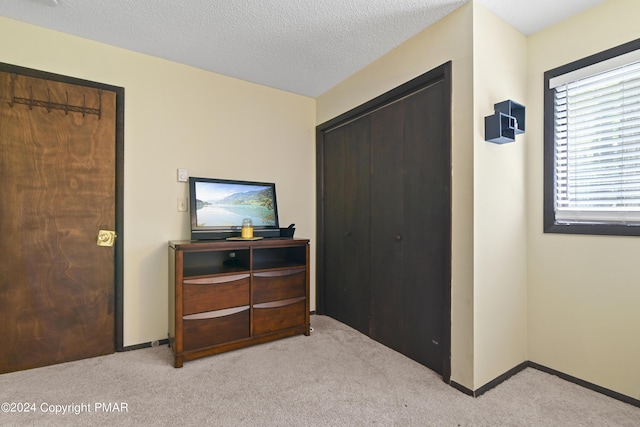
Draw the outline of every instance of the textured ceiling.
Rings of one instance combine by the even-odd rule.
[[[312,97],[319,95],[470,0],[167,0],[0,0],[0,15],[5,17],[185,64],[268,86]],[[530,34],[599,3],[604,0],[476,0],[525,34]]]

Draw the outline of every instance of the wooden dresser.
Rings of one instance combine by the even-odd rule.
[[[309,241],[305,239],[275,239],[251,241],[169,241],[169,342],[174,354],[174,367],[181,367],[185,361],[298,334],[310,335],[309,284]]]

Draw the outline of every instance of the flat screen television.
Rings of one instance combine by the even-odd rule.
[[[269,183],[195,177],[189,177],[189,192],[191,224],[191,240],[207,240],[222,239],[240,236],[243,219],[251,218],[254,229],[254,237],[279,237],[280,233],[278,216],[275,183]]]

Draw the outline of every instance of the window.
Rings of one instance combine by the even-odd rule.
[[[640,40],[638,40],[547,72],[545,78],[544,232],[625,235],[640,235]]]

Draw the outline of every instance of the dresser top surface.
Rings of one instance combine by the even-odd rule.
[[[206,249],[244,248],[255,247],[275,247],[302,246],[309,243],[309,239],[291,238],[266,238],[259,240],[202,240],[198,241],[192,240],[174,240],[168,242],[169,247],[182,250],[189,249],[201,250]]]

